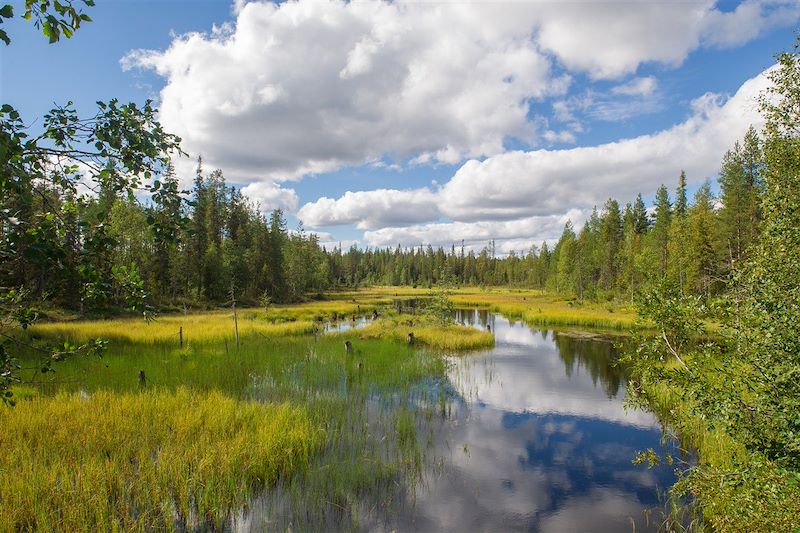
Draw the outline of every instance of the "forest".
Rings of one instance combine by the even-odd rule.
[[[713,297],[724,292],[732,272],[745,260],[759,233],[765,167],[759,135],[753,129],[724,156],[719,175],[719,196],[715,197],[710,183],[702,184],[691,201],[687,197],[687,177],[682,173],[672,196],[663,184],[656,192],[654,205],[648,208],[640,196],[624,205],[610,197],[599,211],[596,207],[577,233],[569,221],[557,243],[532,248],[524,255],[497,256],[490,242],[478,254],[454,243],[449,249],[424,246],[390,249],[324,249],[315,233],[288,229],[281,210],[265,214],[236,188],[227,184],[221,169],[206,174],[200,161],[192,190],[182,192],[171,168],[153,178],[152,194],[136,196],[135,190],[102,183],[94,184],[95,195],[77,195],[82,184],[71,181],[67,188],[53,176],[30,182],[29,188],[9,191],[4,200],[7,212],[37,223],[36,232],[24,224],[7,223],[2,230],[7,252],[1,265],[6,287],[19,287],[35,298],[88,314],[122,308],[126,296],[146,293],[149,305],[164,307],[222,304],[233,297],[252,305],[267,300],[278,303],[295,302],[326,290],[376,285],[433,286],[515,286],[574,294],[580,299],[630,299],[649,283],[664,277],[686,294]]]
[[[492,349],[494,322],[484,320],[477,328],[453,323],[454,303],[539,324],[558,325],[549,304],[566,313],[597,312],[608,323],[635,306],[638,317],[626,335],[614,334],[625,374],[613,374],[610,399],[625,379],[630,406],[651,411],[694,460],[681,471],[662,528],[726,531],[796,531],[800,507],[800,124],[800,51],[779,54],[769,90],[758,101],[766,126],[751,129],[721,158],[716,186],[707,180],[689,195],[690,175],[666,176],[649,206],[642,197],[609,199],[584,221],[567,222],[558,241],[533,246],[525,253],[496,254],[494,241],[475,251],[473,242],[389,248],[325,247],[313,231],[288,227],[282,210],[265,211],[226,180],[223,169],[208,170],[199,157],[192,187],[183,191],[173,163],[183,154],[180,138],[163,130],[155,105],[99,101],[94,115],[80,117],[72,102],[52,108],[35,131],[10,104],[0,107],[0,387],[3,398],[0,438],[3,470],[48,461],[30,485],[20,475],[0,483],[0,495],[14,495],[14,517],[0,523],[9,529],[130,528],[179,529],[191,524],[222,530],[255,492],[281,483],[292,505],[343,508],[348,528],[357,529],[363,494],[420,479],[426,455],[420,449],[425,421],[452,416],[448,364],[466,357],[459,349]],[[92,19],[71,4],[27,2],[27,14],[53,43]],[[89,511],[66,512],[67,505],[49,500],[61,479],[85,461],[82,448],[94,449],[92,487],[75,479],[75,496]],[[63,417],[84,433],[99,419],[108,434],[131,435],[126,441],[80,444],[47,425]],[[66,375],[89,390],[55,386],[22,375],[50,374],[63,362]],[[169,427],[122,426],[119,413],[134,409],[154,426],[167,412],[176,414]],[[199,433],[222,469],[203,469],[205,459],[190,442]],[[207,427],[197,413],[210,413],[222,406],[230,422]],[[387,406],[375,430],[362,435],[375,401]],[[649,449],[636,459],[657,466],[678,459]],[[36,459],[13,433],[33,434],[44,455]],[[168,467],[183,460],[197,468],[207,485]],[[588,359],[596,381],[603,363],[610,341]],[[98,486],[107,488],[109,504],[82,497]],[[171,459],[150,464],[142,458],[168,449]],[[123,448],[114,469],[99,454]],[[329,515],[301,523],[308,529],[327,527]],[[560,356],[571,375],[578,348]],[[255,438],[271,444],[265,452],[246,445]],[[418,316],[416,297],[433,301]],[[131,501],[120,495],[127,486],[136,487]],[[51,512],[32,503],[48,500],[55,510]],[[174,425],[184,440],[172,447]],[[228,310],[232,307],[235,337],[231,337]],[[397,495],[381,492],[383,506]],[[336,321],[345,316],[353,318],[343,329]],[[234,352],[237,364],[219,358]],[[144,471],[151,486],[136,482]],[[155,375],[163,386],[147,388]],[[602,333],[580,333],[596,341]],[[0,20],[14,15],[3,7]]]

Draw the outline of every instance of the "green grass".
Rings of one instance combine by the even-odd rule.
[[[142,530],[173,530],[177,521],[192,527],[210,525],[219,529],[232,511],[243,505],[254,490],[274,484],[278,478],[308,467],[310,457],[323,444],[324,432],[313,424],[306,410],[287,404],[264,404],[251,401],[236,401],[217,392],[200,393],[181,388],[173,392],[159,390],[120,394],[102,390],[88,395],[61,393],[20,402],[15,408],[0,408],[0,449],[0,499],[4,511],[0,515],[0,530],[81,531]]]
[[[532,290],[495,289],[483,291],[476,289],[462,289],[455,291],[451,299],[458,307],[476,307],[488,309],[502,314],[509,318],[522,320],[531,325],[548,326],[577,326],[606,329],[627,329],[633,326],[636,319],[635,310],[630,306],[612,302],[603,303],[589,302],[581,302],[575,299]]]
[[[216,311],[203,313],[195,313],[184,315],[165,315],[147,323],[142,319],[122,319],[40,323],[30,328],[30,334],[36,336],[61,337],[79,341],[95,338],[99,338],[147,344],[168,343],[179,345],[179,333],[182,327],[184,343],[219,341],[226,339],[234,340],[235,335],[232,311]],[[240,337],[253,334],[269,337],[306,334],[314,330],[312,321],[273,321],[264,317],[264,310],[239,310],[238,325]]]
[[[405,344],[387,336],[361,339],[352,331],[349,337],[357,348],[347,354],[342,335],[265,334],[254,329],[242,334],[239,347],[235,344],[232,330],[227,334],[195,336],[180,349],[172,337],[147,338],[143,330],[113,337],[103,357],[80,357],[57,363],[54,374],[38,375],[34,358],[22,358],[26,385],[19,387],[18,406],[43,405],[53,397],[70,392],[126,396],[140,394],[139,372],[146,374],[145,394],[175,394],[187,387],[191,394],[210,395],[214,402],[223,398],[242,403],[289,403],[306,412],[312,428],[324,429],[326,440],[309,458],[308,466],[280,478],[277,485],[247,497],[237,484],[227,484],[214,492],[221,501],[267,505],[271,510],[269,528],[301,530],[348,529],[356,529],[365,504],[370,509],[391,505],[407,484],[414,484],[420,475],[425,451],[417,444],[419,420],[441,410],[439,405],[444,399],[445,361],[438,353]],[[46,335],[40,329],[33,334],[57,338],[63,334],[73,339],[97,335],[99,325],[124,333],[128,320],[49,325]],[[212,318],[226,325],[230,319],[226,313],[203,313],[198,321],[213,330]],[[198,514],[181,515],[174,527],[191,527]],[[163,512],[152,500],[147,500],[142,518]],[[3,478],[18,486],[26,482],[23,473],[18,471]],[[196,408],[189,404],[174,406],[176,413],[186,417]],[[209,471],[198,471],[192,481],[205,486]],[[164,477],[152,491],[162,494],[169,490]],[[65,418],[63,427],[83,431],[71,418]],[[8,446],[26,446],[9,433]],[[245,472],[247,462],[231,465],[235,471]],[[176,446],[193,447],[192,441],[176,441]],[[146,328],[170,319],[184,317],[161,317]],[[118,485],[125,486],[128,478],[119,473]],[[203,417],[214,417],[214,409],[205,409]],[[129,529],[151,529],[136,522]],[[402,443],[396,437],[398,428],[404,429]],[[91,483],[106,483],[98,478]],[[221,517],[206,517],[213,522]]]

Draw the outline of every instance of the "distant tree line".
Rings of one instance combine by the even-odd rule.
[[[322,290],[376,284],[430,286],[441,283],[457,285],[511,285],[537,288],[589,299],[621,297],[630,298],[644,285],[666,277],[684,293],[711,296],[725,290],[728,275],[746,258],[759,233],[764,165],[758,134],[752,129],[724,156],[719,177],[720,197],[715,198],[707,181],[689,202],[685,174],[681,173],[673,197],[663,185],[656,191],[654,208],[648,209],[640,196],[623,207],[611,197],[600,210],[596,209],[578,232],[569,221],[556,245],[533,246],[527,253],[497,257],[493,241],[477,253],[462,246],[383,249],[323,249],[315,233],[288,230],[280,209],[266,215],[236,188],[228,185],[221,170],[206,173],[199,161],[192,190],[183,195],[168,159],[148,187],[149,201],[140,202],[131,183],[124,183],[124,174],[103,167],[94,186],[95,195],[79,195],[79,182],[65,180],[59,168],[50,168],[50,179],[25,179],[3,190],[4,220],[0,232],[8,253],[0,257],[1,286],[22,288],[33,297],[83,312],[108,310],[127,304],[135,295],[161,307],[182,303],[222,304],[234,298],[244,302],[291,302]]]
[[[610,197],[599,212],[596,207],[579,232],[568,221],[556,245],[533,246],[526,254],[511,253],[502,258],[496,256],[494,242],[477,253],[452,246],[448,249],[428,247],[362,250],[352,246],[347,252],[337,248],[327,254],[331,286],[368,284],[411,285],[427,286],[441,282],[468,285],[515,285],[573,294],[580,298],[631,297],[646,284],[666,277],[687,294],[711,296],[725,290],[727,279],[734,268],[746,258],[759,233],[764,166],[761,143],[753,128],[724,155],[719,178],[720,195],[716,199],[708,182],[699,187],[691,203],[687,197],[687,179],[682,171],[673,198],[663,184],[656,192],[654,207],[649,211],[640,194],[635,201],[622,206]]]

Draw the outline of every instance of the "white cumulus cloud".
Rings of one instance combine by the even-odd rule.
[[[634,199],[637,193],[651,194],[661,183],[674,185],[681,170],[686,170],[690,182],[699,182],[717,173],[722,155],[745,133],[750,124],[759,127],[762,121],[757,108],[757,96],[769,85],[766,72],[746,81],[732,97],[708,93],[692,102],[691,115],[683,122],[657,133],[595,146],[555,150],[515,151],[480,160],[469,160],[445,184],[435,189],[362,191],[347,193],[338,199],[323,198],[302,206],[298,216],[309,226],[355,225],[366,230],[362,240],[370,246],[459,245],[463,239],[469,248],[479,249],[495,238],[500,253],[526,250],[530,245],[558,238],[568,219],[579,229],[593,206],[601,206],[609,196],[624,202]]]
[[[590,77],[616,80],[635,73],[640,64],[654,62],[676,67],[699,46],[731,46],[745,42],[773,26],[795,22],[799,12],[795,1],[746,1],[733,12],[722,12],[712,0],[689,2],[626,1],[622,10],[607,2],[450,3],[389,2],[374,0],[359,2],[300,0],[281,3],[236,1],[231,7],[236,19],[208,32],[177,36],[166,50],[134,50],[121,60],[124,68],[152,68],[167,81],[160,94],[160,118],[166,129],[180,135],[189,154],[202,155],[209,165],[223,169],[232,182],[247,183],[263,178],[276,182],[387,158],[397,163],[450,163],[502,154],[511,138],[531,147],[538,143],[535,106],[546,98],[565,94],[575,73],[588,73]],[[571,143],[570,133],[550,132],[548,138]],[[647,91],[648,80],[642,86],[619,90]],[[568,71],[553,70],[554,62]]]
[[[722,155],[742,136],[751,124],[757,127],[763,122],[757,110],[756,98],[769,82],[762,74],[743,84],[734,96],[729,99],[710,93],[693,101],[693,115],[685,121],[671,128],[657,133],[595,146],[558,150],[515,151],[493,156],[482,161],[472,160],[465,163],[441,189],[439,206],[442,212],[453,220],[466,221],[508,219],[530,216],[563,213],[570,207],[585,207],[602,204],[609,195],[623,200],[634,197],[637,193],[654,191],[660,183],[673,183],[683,168],[691,180],[698,181],[715,174],[718,169]]]
[[[338,199],[323,197],[313,202],[305,204],[299,211],[297,216],[308,227],[318,227],[335,225],[354,224],[360,229],[366,229],[409,224],[435,220],[439,215],[436,195],[427,188],[405,191],[384,189],[356,192],[347,192]]]
[[[401,245],[405,246],[428,245],[448,247],[452,245],[460,246],[462,241],[472,249],[480,249],[492,240],[500,240],[498,252],[508,253],[512,250],[526,250],[533,244],[538,244],[545,240],[558,239],[567,221],[582,224],[588,213],[577,209],[573,209],[559,215],[537,216],[507,221],[483,221],[470,223],[462,222],[433,223],[406,227],[390,227],[364,232],[364,241],[371,246],[381,247]]]
[[[249,198],[258,203],[263,212],[269,212],[277,208],[289,213],[293,213],[297,210],[298,202],[298,197],[294,190],[283,188],[276,184],[271,182],[255,182],[249,184],[241,189],[242,193]]]

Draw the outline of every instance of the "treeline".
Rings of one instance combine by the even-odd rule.
[[[83,312],[107,309],[144,301],[161,307],[184,303],[222,304],[235,299],[245,303],[298,301],[312,291],[377,284],[427,286],[442,283],[458,285],[516,285],[574,294],[580,298],[632,297],[639,288],[653,280],[666,278],[687,294],[713,295],[724,290],[730,273],[745,258],[759,231],[764,165],[759,137],[753,129],[723,157],[719,180],[720,196],[715,199],[708,182],[701,186],[690,203],[683,172],[672,197],[665,186],[659,187],[651,210],[640,197],[624,206],[610,198],[600,210],[595,209],[579,232],[568,222],[555,246],[534,246],[524,255],[496,256],[493,242],[478,253],[454,246],[447,250],[430,246],[413,248],[325,250],[314,233],[288,230],[281,210],[266,215],[236,188],[228,185],[221,170],[205,173],[200,163],[187,201],[169,164],[151,186],[149,202],[141,203],[130,189],[113,180],[98,182],[94,196],[79,195],[77,190],[61,188],[57,179],[27,181],[27,188],[5,194],[6,212],[36,224],[20,225],[7,220],[1,231],[12,252],[0,259],[0,272],[4,287],[24,287],[32,296]]]
[[[743,145],[726,154],[721,175],[722,206],[704,219],[689,212],[682,230],[674,216],[667,236],[674,233],[672,249],[667,242],[666,277],[644,290],[637,303],[645,325],[657,331],[639,332],[627,353],[631,391],[653,409],[662,414],[686,443],[698,449],[701,461],[687,470],[675,490],[678,495],[689,495],[702,508],[705,525],[714,531],[797,531],[800,512],[800,297],[800,80],[800,48],[778,55],[778,66],[767,74],[771,83],[758,102],[766,122],[758,144],[751,132]],[[709,306],[701,297],[685,294],[687,288],[700,292],[719,290],[717,277],[728,277],[724,295]],[[680,235],[686,235],[686,259],[679,253]],[[705,328],[710,322],[715,326],[712,334]]]
[[[687,294],[713,295],[724,290],[729,276],[736,265],[745,259],[759,231],[764,166],[761,145],[757,133],[751,128],[742,140],[724,155],[719,177],[720,197],[715,197],[708,182],[701,186],[689,202],[685,174],[681,173],[673,197],[663,184],[656,193],[654,206],[649,210],[640,196],[623,207],[611,197],[599,211],[595,208],[579,232],[568,221],[558,242],[552,247],[546,243],[532,247],[524,256],[512,252],[502,259],[495,256],[493,243],[477,253],[452,246],[448,251],[431,247],[361,250],[354,247],[345,252],[337,248],[328,254],[331,285],[387,284],[427,286],[441,282],[469,285],[518,285],[574,294],[581,298],[632,297],[639,288],[652,281],[667,278]]]
[[[143,204],[132,194],[121,194],[111,187],[100,186],[98,196],[76,199],[73,194],[62,195],[52,182],[33,182],[24,197],[34,199],[26,218],[50,217],[50,225],[37,228],[37,234],[13,235],[17,227],[7,226],[5,234],[16,241],[16,255],[0,263],[4,287],[23,287],[32,295],[66,307],[83,311],[102,310],[127,305],[132,300],[147,298],[148,303],[162,305],[191,302],[223,303],[233,299],[253,303],[269,299],[276,302],[295,301],[310,291],[321,291],[329,286],[328,263],[315,235],[301,231],[289,232],[281,212],[277,210],[266,216],[235,188],[227,185],[221,171],[214,171],[206,176],[199,165],[189,202],[183,199],[178,188],[178,181],[170,167],[156,183],[150,202]],[[9,208],[22,207],[14,205],[19,198],[15,195],[8,198]],[[90,225],[86,221],[101,219],[104,224]],[[42,217],[34,212],[41,207]]]

